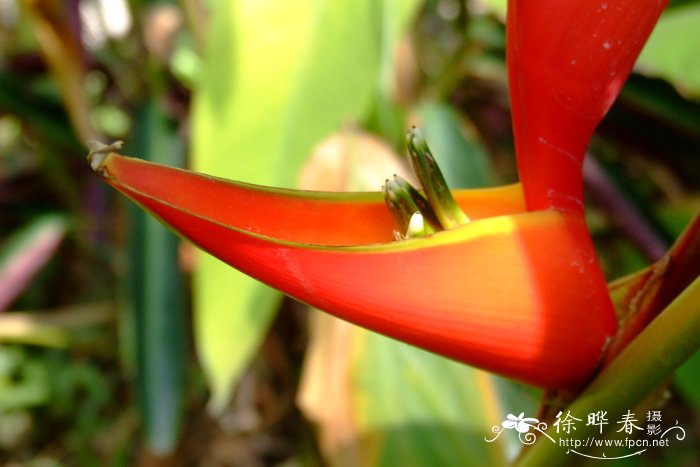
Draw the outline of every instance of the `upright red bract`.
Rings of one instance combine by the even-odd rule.
[[[507,56],[513,124],[519,173],[523,186],[528,210],[535,210],[551,208],[583,212],[582,166],[587,146],[595,128],[607,112],[619,93],[648,37],[668,0],[509,0],[507,23]]]

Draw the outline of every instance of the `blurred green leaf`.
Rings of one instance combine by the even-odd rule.
[[[66,112],[57,99],[37,92],[28,84],[25,77],[5,72],[0,69],[0,110],[16,115],[49,141],[54,149],[63,149],[80,154],[84,154],[84,148],[73,132]]]
[[[31,315],[10,312],[0,315],[0,342],[18,343],[40,345],[52,347],[65,347],[69,341],[69,336],[67,331],[57,326],[41,323],[40,320],[33,320]]]
[[[619,103],[630,107],[631,111],[619,118],[621,120],[625,118],[629,121],[628,125],[637,131],[657,130],[663,134],[662,138],[666,141],[668,128],[659,128],[658,122],[662,122],[666,126],[675,131],[683,144],[682,137],[692,138],[696,145],[700,137],[700,103],[684,99],[671,84],[661,80],[648,78],[641,75],[633,74],[626,82],[619,99]],[[664,146],[669,154],[673,153],[675,157],[681,157],[679,143],[665,141]],[[648,119],[651,115],[655,120],[651,122],[655,127],[647,123],[647,128],[644,128],[644,117]],[[614,112],[619,109],[613,108],[611,114],[614,118]],[[605,118],[610,120],[610,115]]]
[[[136,342],[137,391],[144,425],[145,440],[151,450],[158,454],[166,454],[172,451],[177,443],[182,424],[186,331],[185,304],[182,274],[178,262],[179,239],[159,222],[136,207],[130,209],[132,223],[131,244],[130,294]],[[154,101],[147,101],[140,108],[135,120],[136,131],[132,148],[133,152],[155,162],[178,166],[183,165],[184,145],[176,135],[176,128]]]
[[[477,139],[475,128],[469,122],[461,121],[456,111],[447,105],[439,102],[425,102],[419,107],[418,112],[422,122],[421,127],[436,159],[447,181],[451,188],[479,188],[493,185],[489,161],[485,150]]]
[[[480,5],[487,11],[497,16],[503,20],[505,20],[506,13],[507,7],[507,0],[477,0]]]
[[[112,389],[109,385],[107,376],[93,365],[87,362],[66,362],[64,355],[57,354],[46,357],[47,365],[47,375],[49,379],[52,393],[52,406],[57,415],[75,414],[75,421],[79,428],[86,434],[95,433],[106,420],[100,418],[100,413],[109,403],[113,396]]]
[[[22,349],[0,346],[0,412],[7,410],[19,410],[43,404],[49,399],[50,393],[48,376],[42,363],[29,358]]]
[[[643,51],[640,56],[637,64],[638,70],[650,75],[661,77],[671,82],[680,92],[695,98],[700,98],[700,63],[697,59],[697,45],[700,41],[700,4],[696,3],[689,4],[670,9],[663,14]]]
[[[203,172],[250,182],[280,186],[294,185],[299,168],[315,144],[329,134],[366,113],[377,88],[383,3],[369,0],[320,0],[301,8],[295,2],[265,1],[216,2],[201,78],[196,91],[194,111],[194,168]],[[200,258],[194,279],[195,295],[195,329],[198,352],[212,389],[211,408],[221,409],[228,399],[234,381],[258,345],[279,302],[279,295],[206,255]]]
[[[693,356],[678,369],[674,376],[674,386],[684,399],[697,410],[700,410],[700,391],[697,390],[700,388],[700,352],[696,352]]]
[[[383,0],[384,9],[380,50],[380,68],[374,107],[365,122],[367,126],[375,130],[389,142],[403,145],[405,130],[405,109],[396,104],[396,94],[403,92],[398,74],[402,71],[397,69],[397,62],[401,53],[407,53],[397,46],[415,17],[416,13],[423,2],[419,0]]]
[[[94,302],[57,309],[37,311],[14,311],[0,314],[0,342],[8,342],[38,345],[53,347],[65,347],[71,343],[71,331],[77,331],[89,327],[109,322],[115,319],[115,311],[111,305],[101,302]]]
[[[363,332],[362,344],[353,366],[355,408],[362,440],[366,445],[362,452],[362,465],[385,466],[401,465],[405,467],[439,465],[480,466],[485,465],[496,466],[506,464],[508,447],[505,437],[493,443],[484,442],[484,437],[490,435],[492,426],[499,425],[507,413],[499,398],[496,380],[489,374],[374,333]],[[521,401],[521,411],[528,411],[527,402]]]

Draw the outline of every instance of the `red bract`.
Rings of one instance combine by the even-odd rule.
[[[528,210],[520,186],[453,192],[469,223],[428,236],[393,242],[393,220],[379,193],[321,193],[267,188],[218,179],[120,156],[106,149],[91,153],[91,165],[105,180],[188,239],[229,264],[295,298],[354,323],[435,352],[527,383],[550,388],[572,387],[584,383],[596,368],[605,345],[616,329],[614,312],[582,213],[581,162],[588,137],[612,101],[661,8],[660,2],[617,0],[606,3],[532,0],[510,3],[508,52],[518,159]],[[562,63],[584,68],[580,77],[554,73],[552,67]],[[607,40],[616,48],[609,56],[591,46],[593,34],[605,35],[598,48],[608,53]],[[540,71],[534,61],[545,57]],[[587,33],[574,33],[575,28],[585,28]],[[599,12],[614,11],[609,17]]]
[[[575,215],[553,211],[525,212],[519,186],[454,192],[463,210],[473,219],[471,223],[427,237],[391,243],[393,227],[380,193],[338,194],[271,189],[222,180],[112,154],[100,162],[97,169],[106,181],[197,245],[240,270],[300,300],[352,322],[424,348],[535,385],[547,387],[571,386],[582,383],[597,363],[607,337],[615,331],[614,317],[585,224]]]
[[[582,212],[582,166],[586,148],[595,128],[612,105],[663,9],[668,0],[509,0],[507,24],[507,54],[512,113],[519,173],[524,189],[528,210],[553,208]]]

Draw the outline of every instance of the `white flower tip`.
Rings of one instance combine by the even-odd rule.
[[[423,233],[425,228],[425,222],[423,216],[420,212],[416,212],[412,214],[409,222],[408,231],[408,236],[419,235]]]
[[[103,165],[107,157],[112,153],[121,149],[123,145],[123,141],[117,141],[109,145],[96,141],[91,141],[87,143],[87,145],[90,152],[87,157],[88,162],[92,170],[99,175],[103,177],[107,177],[107,172]]]

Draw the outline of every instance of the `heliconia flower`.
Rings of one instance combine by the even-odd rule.
[[[381,193],[321,193],[262,187],[206,176],[118,155],[112,148],[98,148],[89,156],[92,167],[103,179],[186,238],[223,261],[301,301],[359,325],[434,352],[535,386],[564,389],[585,383],[596,368],[606,344],[616,329],[615,314],[582,212],[581,159],[592,129],[611,103],[661,9],[661,2],[617,0],[604,2],[548,0],[510,1],[508,49],[517,155],[523,184],[489,189],[452,191],[453,198],[442,188],[425,194],[444,230],[396,237],[393,207],[412,192],[403,190],[401,181],[391,182],[386,203]],[[567,74],[541,73],[535,63],[545,56],[544,68],[564,60],[585,64],[584,76],[589,83],[600,81],[603,92]],[[572,30],[583,26],[614,41],[619,64],[612,66],[604,41],[597,49]],[[413,131],[408,140],[412,154],[427,149]],[[599,24],[594,20],[601,5],[616,13]],[[434,170],[430,161],[416,170]]]

